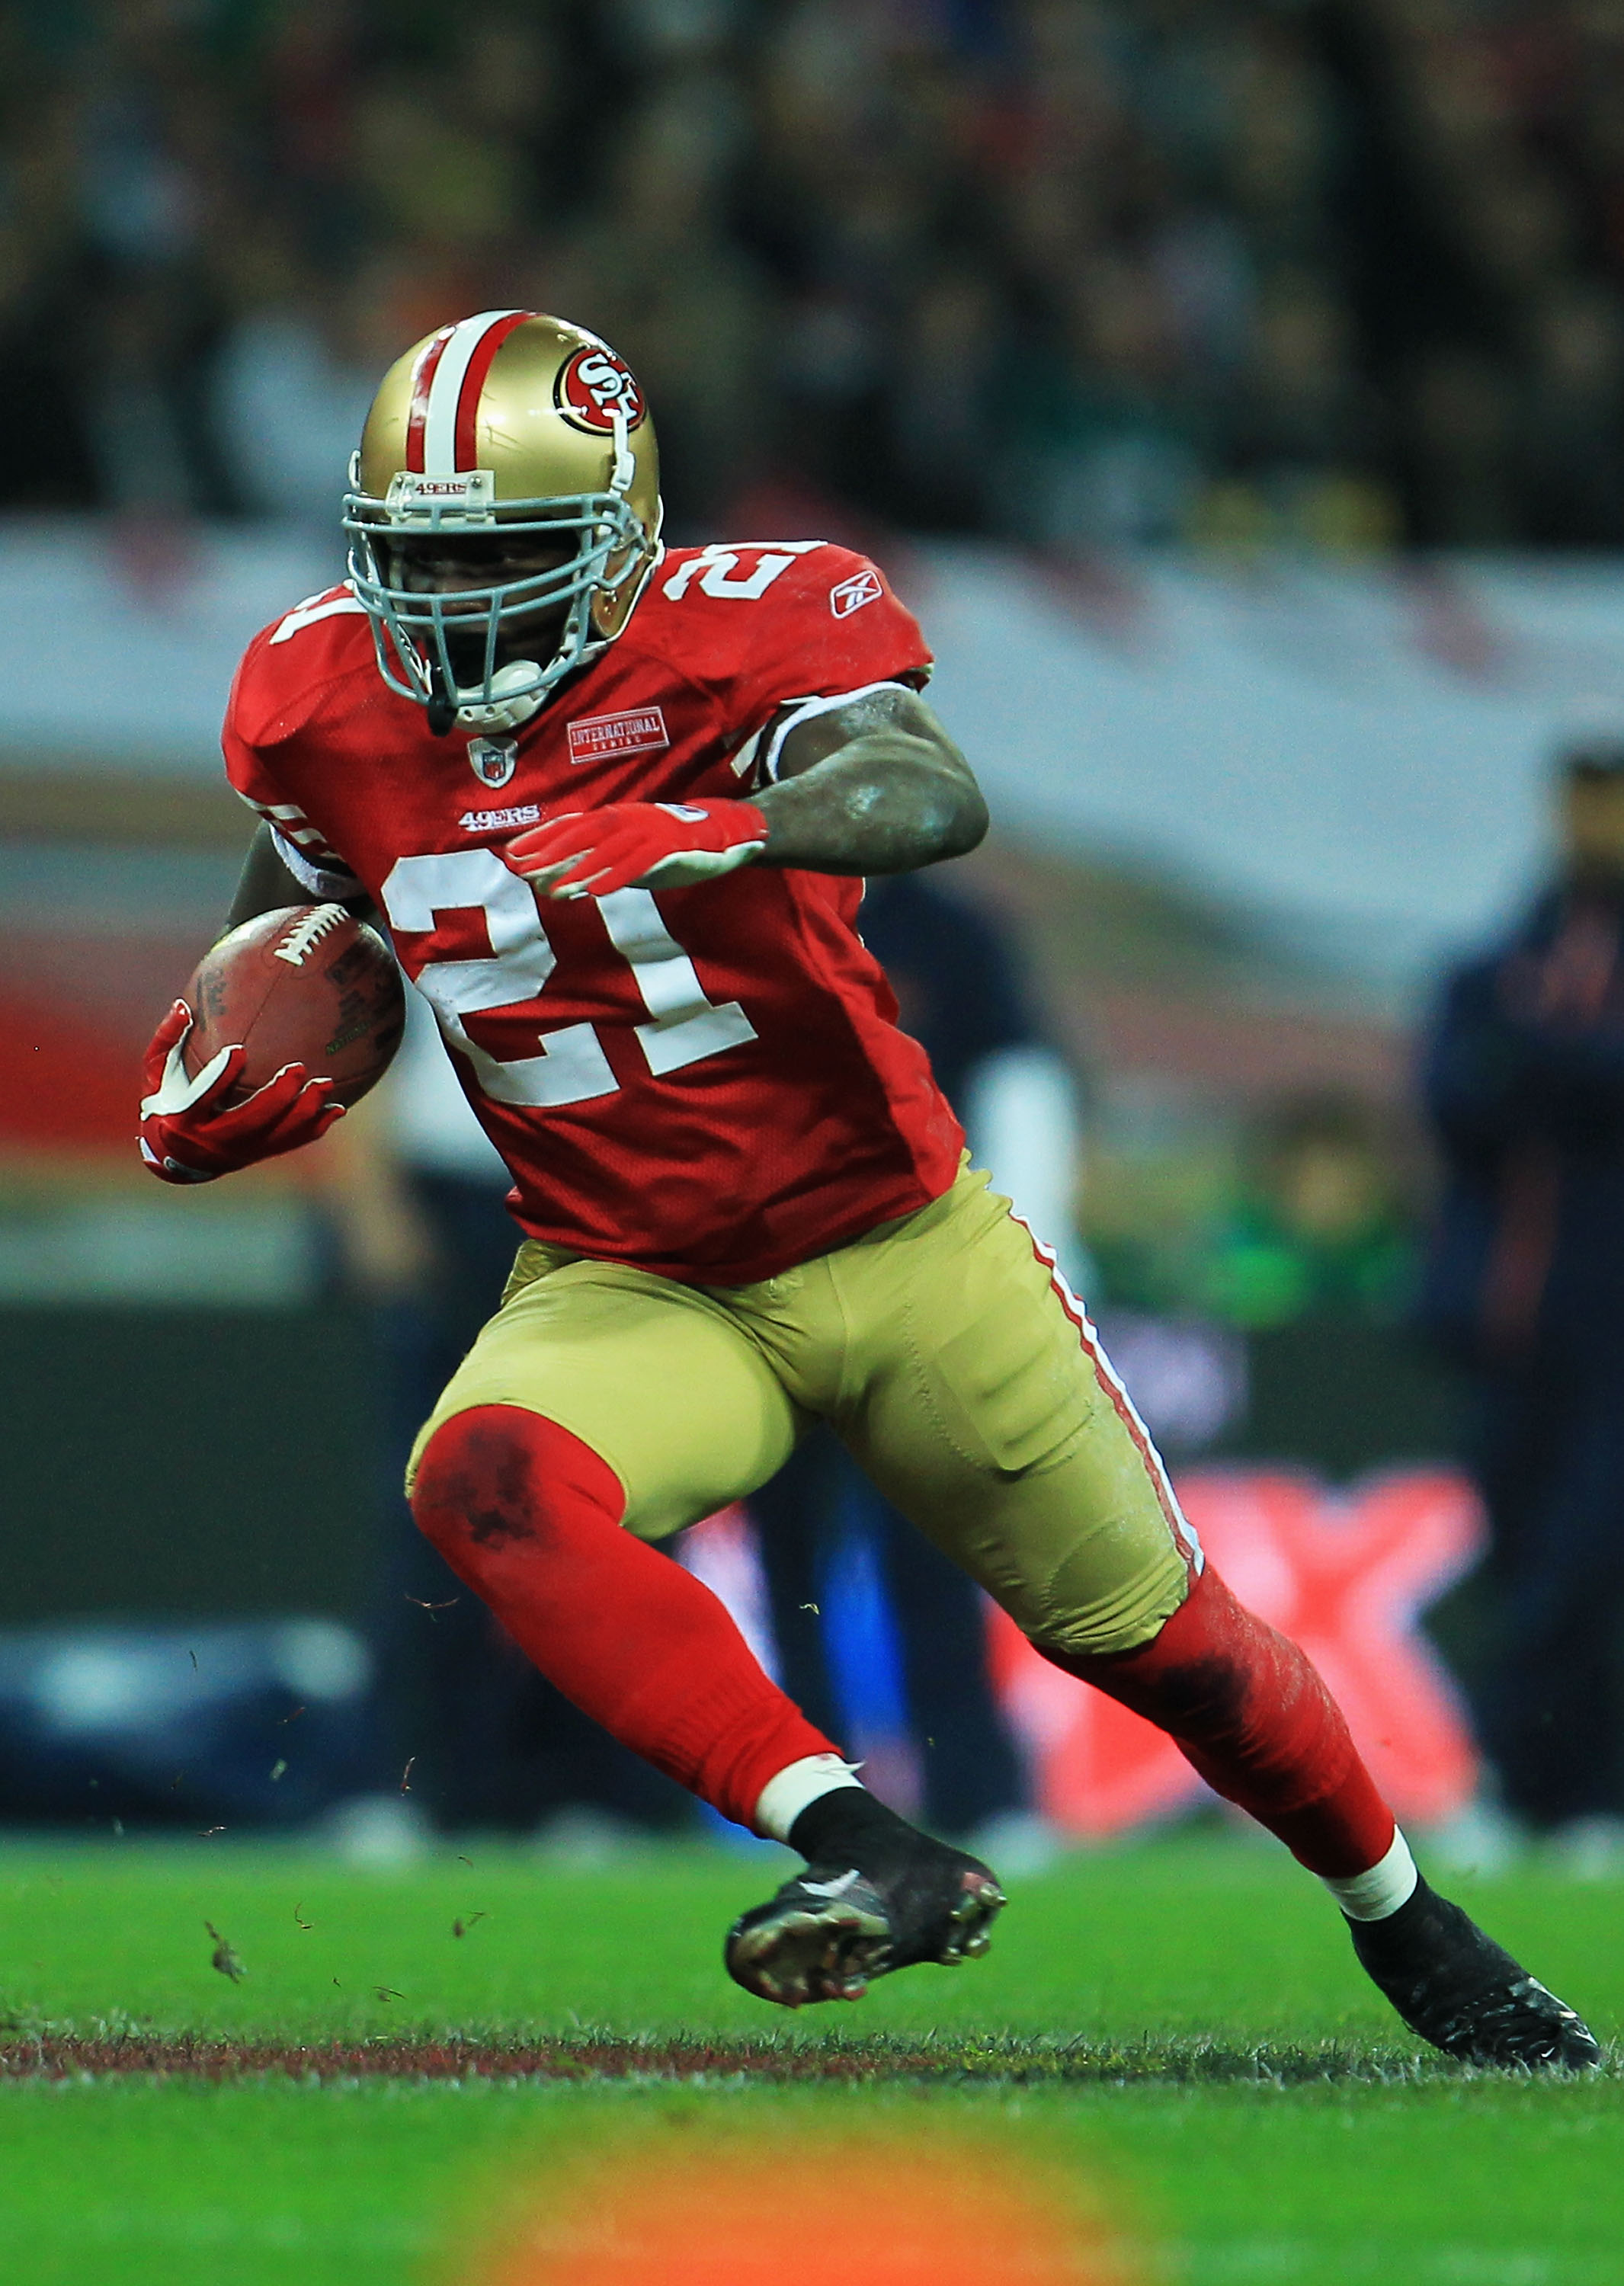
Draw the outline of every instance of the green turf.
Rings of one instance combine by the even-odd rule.
[[[922,1970],[878,1986],[862,2007],[786,2019],[732,1989],[716,1957],[727,1919],[765,1888],[762,1867],[698,1853],[665,1853],[614,1873],[543,1872],[490,1848],[400,1874],[359,1873],[289,1851],[231,1847],[229,1838],[180,1849],[11,1849],[0,1855],[0,2006],[11,2038],[162,2033],[288,2043],[343,2040],[633,2040],[711,2043],[732,2066],[747,2043],[778,2076],[840,2061],[868,2073],[860,2085],[779,2085],[752,2069],[603,2083],[255,2079],[215,2086],[122,2077],[0,2083],[0,2242],[10,2286],[49,2281],[367,2286],[443,2280],[488,2197],[603,2133],[629,2134],[676,2112],[712,2133],[824,2120],[899,2126],[915,2142],[948,2121],[1058,2145],[1156,2250],[1159,2279],[1186,2282],[1412,2280],[1431,2286],[1611,2286],[1624,2279],[1624,2093],[1619,2076],[1549,2085],[1470,2074],[1421,2056],[1362,1979],[1323,1896],[1274,1851],[1217,1841],[1166,1844],[1086,1858],[1018,1889],[989,1959],[957,1974]],[[1612,2039],[1624,2028],[1624,1965],[1617,1943],[1624,1889],[1528,1876],[1455,1892]],[[211,1968],[210,1921],[247,1971],[236,1984]]]

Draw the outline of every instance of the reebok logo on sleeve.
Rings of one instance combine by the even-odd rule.
[[[849,616],[867,604],[880,599],[885,591],[878,573],[871,567],[865,566],[862,571],[832,587],[829,596],[831,613],[838,619]]]

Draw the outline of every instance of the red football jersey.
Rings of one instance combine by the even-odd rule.
[[[386,917],[403,966],[432,1005],[473,1108],[514,1175],[516,1219],[535,1238],[692,1282],[732,1285],[769,1276],[937,1197],[955,1178],[963,1136],[917,1044],[895,1027],[895,999],[857,934],[860,882],[761,865],[657,895],[637,889],[544,907],[500,855],[507,839],[532,823],[615,801],[748,795],[761,784],[763,731],[786,704],[926,675],[931,658],[918,626],[870,563],[829,543],[666,550],[621,636],[557,690],[538,716],[507,737],[432,737],[422,709],[389,690],[377,673],[370,624],[345,587],[308,601],[253,640],[236,677],[223,738],[231,783],[277,829],[292,867],[320,895],[343,894],[354,877]]]

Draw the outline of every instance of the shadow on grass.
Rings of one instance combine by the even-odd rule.
[[[1383,2084],[1462,2077],[1463,2068],[1420,2052],[1330,2043],[1313,2047],[1230,2045],[1202,2039],[1149,2039],[1126,2045],[993,2037],[975,2040],[798,2038],[718,2041],[682,2038],[641,2040],[587,2033],[566,2040],[509,2040],[450,2034],[311,2043],[230,2041],[153,2033],[128,2026],[99,2027],[91,2035],[47,2026],[0,2030],[0,2079],[59,2079],[138,2075],[217,2082],[273,2075],[316,2083],[383,2078],[414,2081],[738,2080],[761,2083],[1110,2084],[1122,2085]]]

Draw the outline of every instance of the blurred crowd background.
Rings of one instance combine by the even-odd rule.
[[[576,1801],[634,1819],[669,1817],[504,1671],[475,1706],[466,1679],[491,1646],[405,1554],[392,1470],[414,1380],[477,1319],[506,1241],[491,1172],[402,1096],[372,1130],[387,1182],[342,1152],[178,1202],[142,1181],[129,1134],[140,1044],[224,911],[248,829],[207,751],[235,654],[254,627],[340,571],[335,495],[380,369],[430,327],[482,306],[550,308],[601,330],[645,381],[663,441],[669,538],[822,532],[875,553],[939,643],[941,708],[987,776],[1000,830],[948,886],[1009,980],[984,1037],[931,1014],[997,1173],[1042,1210],[1174,1464],[1312,1470],[1332,1488],[1403,1468],[1504,1490],[1471,1409],[1509,1359],[1460,1336],[1493,1251],[1502,1145],[1528,1178],[1507,1244],[1552,1248],[1566,1156],[1585,1160],[1588,1322],[1606,1324],[1624,1260],[1618,895],[1606,863],[1574,887],[1558,793],[1576,756],[1599,783],[1624,771],[1624,7],[1582,0],[500,0],[465,13],[403,0],[10,0],[0,17],[0,1358],[18,1422],[0,1460],[0,1723],[16,1747],[0,1815],[301,1820],[376,1791],[404,1722],[430,1809],[518,1827]],[[918,1582],[851,1486],[824,1487],[822,1554],[801,1513],[798,1579],[757,1577],[744,1525],[691,1552],[799,1677],[847,1714],[903,1799],[921,1801]],[[1624,1849],[1624,1514],[1569,1483],[1562,1564],[1518,1546],[1546,1597],[1546,1675],[1588,1591],[1596,1619],[1568,1684],[1607,1736],[1577,1792],[1537,1770],[1509,1806],[1494,1795],[1515,1746],[1432,1805],[1491,1856],[1538,1831],[1586,1827],[1589,1864]],[[1445,973],[1557,881],[1498,1032],[1418,1076]],[[1449,1594],[1430,1620],[1483,1729],[1505,1639],[1503,1561]],[[291,1705],[329,1724],[319,1754],[264,1751]],[[987,1816],[1034,1809],[1007,1735]],[[788,1640],[821,1580],[838,1620],[821,1647]],[[1453,1245],[1452,1341],[1435,1324],[1439,1229]],[[1605,1443],[1580,1428],[1591,1485],[1624,1482]],[[1608,1347],[1596,1415],[1624,1417],[1624,1373]],[[468,1732],[458,1770],[433,1770],[453,1700]],[[368,1675],[395,1678],[382,1732]]]
[[[416,0],[13,0],[0,20],[0,500],[12,506],[304,516],[327,523],[332,445],[351,438],[378,363],[452,308],[565,308],[605,333],[644,374],[666,430],[677,528],[713,524],[753,485],[799,485],[918,527],[993,533],[1074,549],[1111,540],[1296,539],[1321,547],[1615,543],[1624,538],[1624,20],[1603,0],[552,0],[456,14]]]

